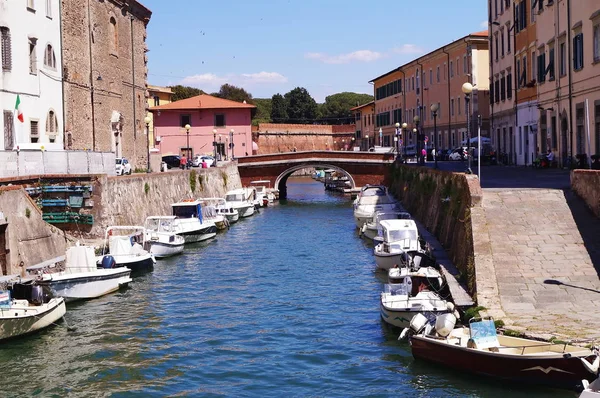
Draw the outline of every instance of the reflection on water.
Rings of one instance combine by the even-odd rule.
[[[1,371],[0,396],[176,396],[341,396],[490,397],[575,396],[568,392],[533,389],[510,389],[504,385],[413,360],[408,344],[397,342],[398,331],[389,328],[380,320],[378,306],[383,277],[375,272],[372,245],[361,240],[355,230],[350,199],[325,192],[322,185],[307,178],[288,180],[288,199],[237,223],[213,240],[188,247],[182,256],[157,263],[154,272],[135,279],[129,289],[95,300],[69,305],[66,320],[77,329],[69,333],[63,324],[32,336],[0,344]]]

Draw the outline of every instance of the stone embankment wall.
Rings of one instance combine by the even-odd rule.
[[[94,188],[94,223],[89,235],[96,237],[103,237],[106,227],[114,225],[143,225],[146,217],[156,215],[171,215],[171,204],[186,199],[205,197],[224,197],[227,191],[242,187],[236,163],[231,163],[215,168],[171,171],[162,173],[134,174],[130,176],[110,177],[99,177]]]
[[[600,217],[600,171],[596,170],[588,170],[579,169],[571,171],[571,187],[586,203],[596,216]]]
[[[17,186],[0,187],[0,210],[2,214],[0,222],[0,242],[2,246],[0,250],[0,275],[23,275],[26,268],[56,257],[64,256],[69,238],[64,232],[42,220],[42,213],[22,187]]]
[[[281,124],[261,123],[253,134],[254,140],[257,144],[259,149],[257,154],[264,154],[288,152],[292,152],[294,148],[298,151],[329,150],[340,150],[351,149],[352,143],[351,139],[355,134],[355,125],[321,125],[299,124]]]
[[[480,206],[482,193],[477,178],[460,173],[453,173],[418,167],[394,164],[392,172],[390,189],[403,204],[405,208],[429,230],[433,233],[448,253],[449,257],[459,270],[466,283],[471,294],[475,295],[476,287],[474,243],[472,227],[471,210],[472,206]]]

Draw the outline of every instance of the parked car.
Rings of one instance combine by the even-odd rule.
[[[166,163],[168,169],[175,168],[179,168],[180,166],[180,156],[176,155],[168,155],[162,157],[162,162]]]
[[[444,149],[442,150],[441,150],[439,155],[438,160],[446,161],[449,160],[449,156],[452,151],[451,149]]]
[[[458,161],[467,159],[466,148],[456,148],[450,153],[449,158],[449,160]]]
[[[196,156],[195,156],[192,162],[192,166],[195,167],[200,167],[204,161],[207,165],[207,167],[211,167],[214,163],[214,159],[212,156],[206,155],[198,155]]]
[[[116,158],[116,175],[122,175],[127,174],[131,175],[132,171],[131,165],[126,158]]]

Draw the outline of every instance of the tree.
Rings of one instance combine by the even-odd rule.
[[[298,87],[285,94],[285,98],[287,106],[287,114],[290,122],[295,123],[311,123],[316,120],[317,112],[317,103],[310,95],[306,89]]]
[[[174,86],[169,86],[173,92],[172,101],[176,101],[196,96],[205,93],[200,89],[188,86],[176,85]]]
[[[343,92],[335,94],[326,97],[325,102],[321,108],[321,118],[330,124],[334,124],[353,123],[353,116],[350,109],[359,105],[365,104],[373,100],[373,96],[366,94],[362,94],[350,92]]]
[[[221,86],[219,92],[210,94],[217,97],[234,101],[241,102],[245,101],[248,103],[252,103],[252,95],[242,88],[231,85],[226,83]]]
[[[254,98],[253,102],[257,109],[256,113],[252,121],[253,124],[256,125],[259,123],[267,123],[271,122],[272,102],[272,98]]]
[[[288,121],[287,106],[286,100],[280,93],[273,95],[271,102],[271,113],[270,111],[271,120],[275,123],[284,123]]]

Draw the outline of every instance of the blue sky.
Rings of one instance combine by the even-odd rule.
[[[357,1],[353,0],[224,0],[218,1],[196,0],[141,0],[153,13],[148,29],[149,83],[156,85],[184,84],[200,88],[210,93],[217,91],[221,84],[228,83],[245,88],[256,98],[265,98],[277,93],[284,94],[295,87],[305,87],[318,102],[323,102],[326,96],[337,92],[348,91],[374,94],[368,81],[419,56],[473,32],[487,29],[487,0],[420,0],[416,1],[394,0]]]

